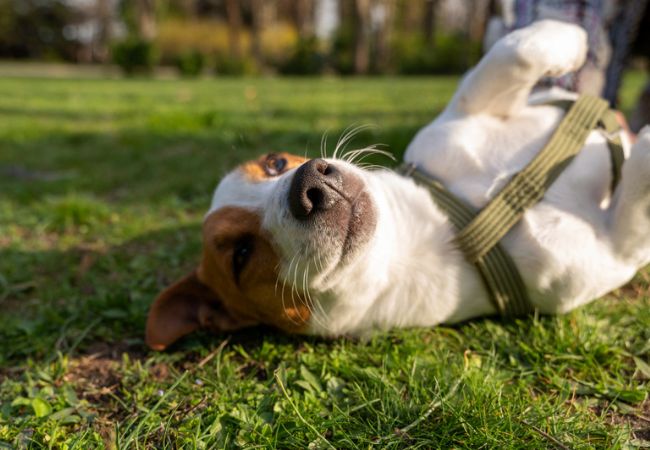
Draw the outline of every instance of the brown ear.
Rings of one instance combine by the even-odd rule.
[[[162,292],[156,299],[150,309],[146,326],[146,343],[152,350],[162,350],[181,337],[194,331],[201,327],[209,328],[218,331],[231,331],[245,326],[235,319],[221,307],[221,302],[215,293],[198,279],[196,272],[192,272]]]

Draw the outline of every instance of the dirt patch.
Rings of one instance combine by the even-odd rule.
[[[650,442],[650,400],[646,400],[646,401],[642,406],[639,413],[634,415],[630,423],[630,424],[633,429],[633,434],[635,438],[644,441]]]
[[[603,410],[607,409],[606,416],[610,424],[616,426],[629,426],[631,432],[632,438],[641,441],[650,441],[650,400],[646,400],[643,404],[633,410],[624,412],[620,410],[615,410],[608,404],[603,404],[592,408],[596,415],[601,415]]]
[[[117,392],[121,384],[120,375],[118,374],[119,362],[115,359],[97,354],[92,354],[77,358],[71,361],[68,372],[64,377],[64,381],[70,383],[75,389],[80,398],[87,399],[92,406],[98,405],[101,409],[101,405],[107,403]]]
[[[85,350],[81,357],[87,356],[97,358],[106,358],[121,362],[122,355],[126,353],[131,360],[142,359],[146,357],[146,353],[145,349],[139,346],[137,347],[123,341],[109,343],[105,342],[95,342],[90,344]]]
[[[132,361],[144,358],[144,353],[132,349],[125,343],[106,343],[100,342],[91,345],[85,353],[70,361],[68,372],[63,379],[72,385],[79,397],[88,401],[93,409],[96,409],[99,414],[106,418],[110,418],[128,413],[124,410],[120,415],[118,405],[120,398],[120,389],[123,376],[120,370],[123,353],[127,354]]]
[[[71,360],[69,364],[68,371],[63,380],[71,385],[79,398],[87,401],[89,410],[94,414],[93,427],[101,436],[107,448],[113,448],[115,441],[115,427],[117,423],[124,422],[136,412],[130,402],[125,399],[123,380],[125,376],[123,365],[124,354],[128,355],[129,361],[144,361],[146,354],[145,350],[136,349],[123,342],[112,343],[98,342],[87,348],[85,353]],[[170,376],[170,369],[167,364],[159,363],[148,368],[151,378],[157,381],[163,381]]]

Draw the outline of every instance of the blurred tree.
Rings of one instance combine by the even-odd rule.
[[[240,5],[238,0],[225,0],[226,11],[228,23],[228,33],[230,56],[233,60],[242,60],[241,37],[242,19]]]
[[[155,39],[157,32],[156,18],[158,1],[154,0],[119,0],[119,5],[118,10],[120,18],[126,26],[128,33],[132,38],[136,38],[147,42],[151,42]]]
[[[315,9],[313,0],[294,0],[292,3],[293,9],[293,19],[300,38],[303,39],[309,39],[313,37],[314,33],[314,17]]]
[[[438,7],[438,0],[424,0],[423,28],[423,35],[425,42],[433,47],[434,43],[434,26],[436,19],[435,15]]]
[[[268,9],[274,2],[267,0],[251,0],[251,53],[257,67],[262,67],[264,64],[261,42],[261,33],[267,21],[267,13]]]
[[[159,55],[155,43],[157,32],[157,26],[156,19],[157,7],[163,3],[155,0],[121,0],[119,4],[120,16],[127,28],[129,34],[119,41],[113,43],[111,50],[112,60],[128,75],[137,74],[150,74],[159,61]]]
[[[474,62],[471,41],[479,41],[484,31],[488,0],[461,2],[454,0],[0,0],[0,57],[51,58],[92,62],[107,60],[108,48],[119,51],[125,66],[146,67],[159,62],[159,54],[164,64],[177,64],[187,74],[199,72],[206,63],[215,63],[218,73],[240,73],[271,66],[282,72],[297,73],[301,65],[303,73],[316,73],[326,66],[342,74],[454,72]],[[126,35],[118,33],[119,29],[126,29]]]
[[[137,28],[139,37],[143,40],[149,42],[153,41],[156,36],[156,21],[155,0],[135,0],[135,5],[137,21]]]
[[[468,38],[472,41],[481,42],[485,33],[490,14],[490,0],[473,0],[471,8],[468,8],[467,21],[466,29]]]
[[[40,1],[36,0],[0,0],[0,56],[7,58],[58,59],[75,61],[80,44],[75,35],[70,30],[69,25],[77,23],[81,18],[78,10],[63,0]]]
[[[354,0],[354,4],[353,15],[355,24],[354,45],[354,69],[356,74],[364,74],[368,73],[369,65],[369,51],[370,5],[370,0]]]
[[[399,3],[398,8],[401,18],[401,33],[408,33],[419,32],[422,21],[423,14],[422,9],[422,0],[400,0]]]
[[[394,18],[395,0],[376,0],[374,7],[381,9],[381,16],[374,34],[374,38],[376,47],[375,58],[375,71],[379,73],[387,73],[390,69],[391,62],[390,45],[394,32],[393,28],[395,23]]]
[[[112,38],[113,16],[112,4],[111,0],[97,0],[96,5],[96,13],[98,28],[95,39],[93,43],[92,59],[101,62],[105,62],[108,60],[109,52],[109,44]]]

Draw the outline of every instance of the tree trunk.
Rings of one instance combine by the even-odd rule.
[[[393,28],[395,23],[394,19],[395,7],[395,0],[380,0],[379,6],[384,8],[384,12],[383,21],[376,33],[376,64],[377,70],[381,73],[386,73],[390,68],[391,63],[390,46],[391,36],[393,32]]]
[[[475,0],[472,4],[472,6],[468,12],[468,32],[467,34],[470,40],[477,42],[482,42],[486,29],[490,13],[490,0]]]
[[[265,4],[270,2],[267,0],[252,0],[251,5],[252,22],[251,27],[251,53],[257,67],[263,67],[263,56],[261,46],[261,34],[264,28],[265,12]]]
[[[422,14],[421,3],[415,0],[401,0],[400,2],[401,24],[402,30],[409,34],[411,31],[418,29],[421,23]]]
[[[226,0],[225,4],[228,23],[228,34],[230,54],[231,58],[236,60],[240,60],[242,56],[241,47],[241,34],[242,20],[240,6],[238,0]]]
[[[98,29],[97,37],[94,43],[93,56],[95,60],[102,63],[107,61],[109,52],[108,51],[108,45],[111,40],[112,13],[111,6],[111,2],[108,0],[97,0],[96,9],[99,31]]]
[[[432,46],[434,45],[435,17],[436,8],[438,7],[437,0],[425,0],[424,8],[423,21],[423,36],[425,41],[428,45]]]
[[[136,0],[136,10],[138,31],[140,38],[146,41],[152,41],[155,39],[157,30],[156,28],[155,7],[155,0]]]
[[[355,73],[360,74],[365,74],[368,72],[369,64],[369,41],[368,37],[369,33],[370,5],[370,0],[354,0],[354,13],[356,25],[354,30],[355,34],[354,65]]]
[[[294,19],[299,36],[303,39],[313,36],[314,32],[314,5],[312,0],[294,0]]]

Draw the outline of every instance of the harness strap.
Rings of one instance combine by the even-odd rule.
[[[489,252],[474,262],[482,279],[485,284],[492,303],[501,316],[521,316],[533,311],[524,283],[514,262],[498,242]],[[454,227],[460,231],[470,224],[476,215],[475,210],[450,192],[438,181],[432,178],[418,169],[412,164],[404,163],[396,170],[401,174],[412,177],[418,183],[428,187],[436,204],[445,211]]]
[[[612,168],[612,175],[611,192],[613,196],[616,187],[621,179],[623,165],[625,161],[625,155],[621,135],[622,128],[617,119],[614,111],[609,108],[601,118],[599,125],[603,128],[606,134],[607,143],[610,153]]]
[[[417,182],[428,187],[436,204],[447,213],[450,221],[458,231],[455,241],[468,261],[475,264],[486,286],[490,300],[501,316],[519,316],[533,311],[533,307],[520,274],[513,260],[498,242],[521,218],[525,210],[538,202],[550,186],[581,149],[589,133],[598,126],[605,130],[612,161],[612,194],[619,181],[624,159],[623,147],[619,133],[620,127],[613,112],[605,101],[592,96],[581,96],[575,101],[562,101],[554,103],[568,111],[550,140],[537,156],[503,188],[491,202],[478,212],[447,190],[440,182],[417,168],[414,164],[404,163],[398,168],[398,172],[411,177]]]
[[[499,241],[521,218],[525,210],[538,202],[549,187],[582,148],[588,135],[595,127],[608,108],[607,102],[599,98],[585,95],[578,98],[571,107],[548,143],[536,157],[520,172],[515,175],[511,180],[487,206],[481,210],[471,223],[462,229],[455,240],[469,261],[475,263],[488,253]]]
[[[606,139],[610,154],[612,170],[611,194],[613,195],[615,189],[620,181],[622,172],[622,167],[625,160],[625,156],[624,149],[621,137],[622,127],[617,118],[614,110],[608,109],[602,116],[598,123],[598,127],[601,128]],[[568,111],[575,102],[574,100],[557,100],[546,104],[561,108]]]

